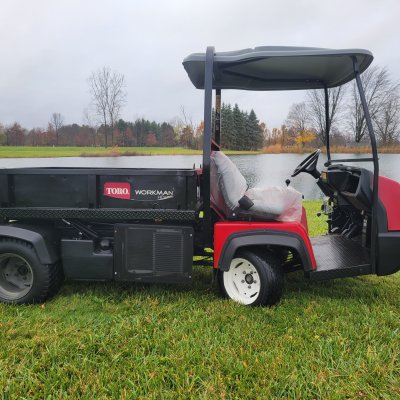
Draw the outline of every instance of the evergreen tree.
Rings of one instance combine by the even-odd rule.
[[[243,112],[243,117],[245,125],[245,134],[243,138],[242,137],[241,149],[244,150],[250,150],[252,146],[253,138],[253,127],[251,126],[251,122],[249,118],[249,114],[247,112]]]
[[[248,131],[248,136],[249,144],[248,149],[251,150],[256,150],[262,147],[263,143],[263,138],[262,131],[260,127],[259,121],[253,109],[252,109],[248,117],[247,123]]]
[[[232,109],[230,104],[227,105],[223,102],[221,109],[221,140],[222,148],[231,149],[233,145],[233,140],[234,126]]]
[[[235,104],[233,111],[233,121],[234,125],[232,141],[232,148],[236,150],[240,150],[243,146],[243,144],[245,140],[246,133],[245,118],[243,113],[239,108],[237,104]]]
[[[176,145],[177,140],[175,132],[172,126],[165,122],[161,125],[160,129],[161,131],[161,146],[163,146],[172,147]]]

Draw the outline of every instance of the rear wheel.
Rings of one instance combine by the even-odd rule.
[[[218,271],[218,277],[220,289],[223,295],[241,304],[253,306],[272,305],[278,302],[282,296],[283,288],[283,273],[278,261],[275,257],[268,255],[265,259],[259,255],[249,250],[241,250],[231,262],[229,271]]]
[[[10,239],[0,240],[0,301],[4,303],[9,303],[22,304],[43,302],[58,289],[61,276],[60,268],[54,265],[46,265],[41,263],[33,247],[28,243],[17,240]]]

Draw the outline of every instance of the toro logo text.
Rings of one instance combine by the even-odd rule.
[[[131,188],[130,183],[126,182],[105,182],[104,185],[104,196],[121,199],[125,199],[129,200],[131,196]]]

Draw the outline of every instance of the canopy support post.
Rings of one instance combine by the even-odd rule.
[[[327,86],[325,84],[324,88],[325,102],[325,135],[327,155],[328,162],[329,164],[331,159],[330,148],[330,127],[329,106],[329,94]]]
[[[378,239],[378,213],[379,167],[377,145],[372,122],[360,76],[359,65],[356,57],[352,56],[353,68],[361,102],[370,138],[373,160],[374,169],[373,180],[373,191],[372,214],[371,239],[371,263],[374,273],[376,270],[377,253]]]
[[[203,152],[203,163],[202,184],[201,191],[203,203],[203,215],[204,237],[204,247],[212,246],[213,229],[211,217],[210,198],[210,161],[211,149],[212,127],[212,101],[213,79],[214,47],[209,46],[206,51],[205,67],[204,86],[204,129]]]
[[[215,113],[215,141],[218,146],[222,145],[221,144],[221,89],[216,89]]]

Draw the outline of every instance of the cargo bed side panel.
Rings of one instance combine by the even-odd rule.
[[[13,176],[14,186],[13,184],[14,194],[14,207],[60,207],[87,208],[89,203],[88,186],[88,175],[29,175],[19,174]]]

